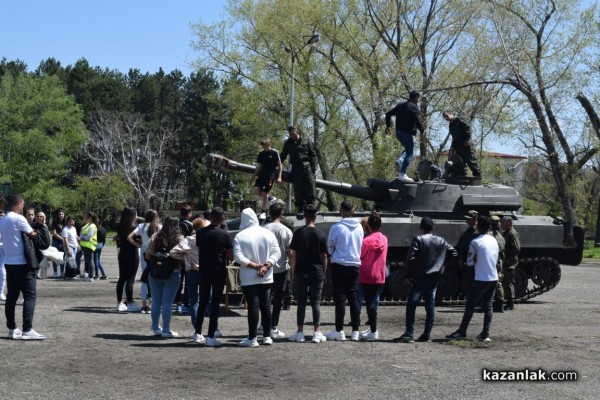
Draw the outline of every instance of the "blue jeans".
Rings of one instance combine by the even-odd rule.
[[[364,296],[366,304],[367,315],[369,319],[369,323],[371,332],[377,332],[377,312],[378,308],[381,289],[383,288],[384,284],[361,284],[359,287],[361,293],[364,293]]]
[[[404,159],[400,169],[400,173],[404,173],[405,174],[409,164],[413,157],[414,153],[414,138],[411,133],[400,130],[396,130],[396,136],[400,143],[403,145],[404,149],[400,157]]]
[[[172,272],[172,273],[170,278],[165,280],[161,279],[155,279],[150,276],[148,280],[151,288],[152,296],[151,316],[152,324],[152,330],[156,330],[159,329],[159,320],[161,313],[163,325],[162,332],[165,333],[170,333],[170,324],[172,313],[172,306],[174,298],[180,282],[180,276],[179,267]]]
[[[103,247],[104,247],[104,243],[97,243],[97,247],[94,253],[94,254],[95,276],[106,276],[105,271],[101,263],[100,259]]]
[[[438,281],[438,278],[432,279],[418,279],[411,286],[407,300],[406,313],[406,334],[413,336],[414,334],[414,325],[416,308],[421,298],[424,298],[425,303],[426,317],[425,326],[423,334],[425,336],[430,336],[435,317],[435,298]]]
[[[476,306],[480,300],[484,310],[484,323],[482,333],[483,334],[488,336],[493,316],[493,300],[498,281],[480,281],[474,280],[467,297],[467,301],[465,307],[465,311],[458,331],[465,335]]]
[[[358,287],[359,267],[345,266],[337,264],[331,264],[331,275],[333,292],[333,296],[335,304],[335,328],[338,332],[343,330],[343,326],[345,314],[345,304],[347,298],[350,309],[352,331],[357,331],[359,328],[360,308],[358,302]]]
[[[26,265],[12,265],[6,264],[7,292],[5,306],[5,313],[8,329],[16,329],[17,325],[15,319],[15,309],[20,293],[23,293],[23,332],[31,331],[36,301],[36,280],[37,271],[32,270]]]

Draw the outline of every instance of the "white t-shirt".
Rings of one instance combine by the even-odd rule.
[[[496,267],[499,255],[499,249],[497,241],[493,236],[485,234],[479,236],[471,241],[467,261],[467,265],[475,267],[475,276],[474,280],[487,282],[499,280],[498,279],[497,267]]]
[[[28,234],[33,230],[25,217],[10,210],[0,221],[0,240],[4,249],[5,258],[4,263],[10,265],[26,265],[26,260],[24,254],[24,249],[22,241],[21,232]]]
[[[287,251],[291,243],[292,237],[293,235],[291,230],[280,223],[270,223],[264,226],[264,227],[269,230],[274,234],[277,239],[280,248],[281,256],[277,263],[274,266],[274,273],[283,273],[290,269],[289,263],[288,262]]]
[[[134,231],[134,235],[140,235],[142,239],[142,244],[141,248],[145,250],[146,249],[147,249],[150,238],[148,234],[148,230],[150,226],[150,223],[145,222],[138,225],[137,226]],[[159,224],[156,233],[162,229],[162,224]]]
[[[68,243],[69,247],[77,249],[78,245],[77,234],[76,229],[74,226],[70,227],[71,226],[66,225],[63,229],[61,233],[61,237],[66,238]]]

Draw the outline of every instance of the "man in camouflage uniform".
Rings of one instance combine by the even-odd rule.
[[[469,210],[465,216],[467,225],[468,225],[467,229],[464,231],[455,247],[457,249],[459,257],[459,266],[464,266],[466,262],[468,254],[470,244],[473,239],[480,235],[476,232],[475,227],[478,216],[478,212],[474,210]]]
[[[301,132],[296,128],[292,126],[287,128],[289,137],[285,142],[280,156],[283,163],[289,155],[292,169],[291,173],[293,181],[294,199],[299,219],[303,219],[303,214],[304,206],[308,204],[313,204],[315,199],[315,174],[317,167],[317,156],[312,143],[309,139],[303,138]]]
[[[503,265],[505,254],[505,240],[500,231],[500,217],[496,215],[491,216],[492,224],[492,229],[490,233],[497,241],[499,249],[499,255],[497,264],[498,278],[498,282],[494,298],[493,307],[493,313],[504,313],[503,305],[504,301],[503,276]]]
[[[504,277],[503,282],[506,300],[507,302],[504,308],[506,310],[513,310],[514,306],[513,302],[515,297],[514,285],[515,281],[515,270],[519,262],[520,244],[519,233],[512,227],[512,218],[509,216],[504,216],[501,221],[500,226],[503,231],[503,236],[505,240],[505,256],[503,266],[503,273]]]
[[[466,176],[467,172],[466,165],[470,168],[474,177],[481,177],[481,170],[471,145],[471,126],[465,121],[447,110],[441,114],[445,120],[449,122],[449,132],[452,138],[450,152],[456,152],[461,158],[465,164],[464,175]]]

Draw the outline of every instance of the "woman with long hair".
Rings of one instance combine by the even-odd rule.
[[[172,264],[172,271],[168,277],[162,278],[154,278],[151,271],[149,275],[148,282],[150,286],[152,299],[151,310],[151,314],[152,324],[151,328],[155,335],[165,338],[170,338],[180,336],[177,332],[171,331],[170,324],[172,313],[172,306],[181,278],[179,258],[182,260],[184,256],[178,256],[179,260],[169,256],[169,259]],[[169,254],[170,250],[185,240],[179,228],[179,219],[172,217],[167,217],[164,222],[162,229],[150,239],[145,255],[146,260],[152,260],[153,255],[157,252]],[[161,313],[163,325],[162,330],[159,325]]]
[[[141,253],[142,257],[141,261],[142,271],[144,271],[148,266],[143,254],[146,252],[150,238],[162,228],[158,212],[152,209],[146,211],[144,218],[144,223],[139,224],[134,231],[131,232],[128,236],[128,241],[135,246],[141,249]],[[150,297],[148,293],[148,284],[142,282],[140,286],[141,303],[141,313],[150,313],[148,306],[148,300]],[[136,240],[137,237],[141,238],[141,242]]]
[[[86,211],[83,216],[84,225],[81,229],[79,240],[82,250],[85,262],[85,270],[86,272],[85,281],[90,282],[94,282],[95,267],[93,254],[97,246],[97,217],[92,211]]]
[[[63,228],[66,226],[65,215],[64,211],[62,209],[58,209],[54,215],[52,226],[50,231],[52,239],[52,246],[58,249],[58,251],[67,252],[63,245],[63,239],[61,235]],[[53,278],[58,279],[59,277],[64,278],[64,263],[60,265],[60,277],[58,271],[58,263],[53,262]]]
[[[122,212],[117,227],[117,239],[120,249],[118,254],[119,276],[116,287],[117,301],[118,299],[117,311],[122,312],[139,312],[141,308],[133,301],[133,287],[139,264],[139,253],[138,248],[128,241],[128,236],[136,227],[137,212],[135,208],[125,207]],[[123,290],[124,286],[126,294],[126,301],[123,301]]]

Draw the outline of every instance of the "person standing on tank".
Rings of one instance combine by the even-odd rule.
[[[284,143],[283,149],[280,154],[280,158],[283,163],[289,156],[292,169],[291,173],[292,175],[294,194],[294,201],[296,206],[298,219],[303,219],[303,211],[305,206],[309,204],[314,204],[315,198],[315,174],[317,169],[318,163],[317,155],[312,142],[308,138],[304,138],[300,130],[295,127],[291,126],[287,128],[289,138]]]
[[[414,155],[414,137],[419,129],[422,135],[425,130],[420,120],[420,111],[417,105],[420,98],[420,94],[414,90],[409,93],[409,100],[398,104],[392,109],[385,114],[386,122],[386,134],[389,134],[391,126],[391,117],[394,116],[396,125],[396,137],[402,145],[404,149],[400,156],[395,163],[399,173],[397,179],[404,182],[413,182],[413,179],[406,175],[407,168]]]
[[[515,290],[514,292],[515,276],[515,270],[518,265],[521,246],[518,232],[514,229],[511,216],[505,216],[501,219],[500,226],[503,231],[503,236],[505,240],[505,257],[503,267],[504,278],[503,282],[506,301],[505,310],[513,310],[514,306]]]
[[[450,153],[454,152],[460,156],[465,166],[464,169],[463,175],[466,176],[467,172],[466,168],[467,164],[474,177],[481,177],[481,170],[478,161],[475,156],[471,143],[471,133],[472,129],[469,123],[449,111],[445,111],[441,114],[445,120],[449,122],[449,132],[452,138]]]
[[[282,163],[278,151],[272,148],[270,138],[265,137],[262,138],[260,143],[263,150],[258,154],[256,162],[257,163],[255,171],[251,178],[251,182],[255,177],[256,179],[253,190],[255,194],[261,197],[261,210],[263,214],[266,214],[269,201],[268,195],[274,183],[277,182],[279,185],[282,181],[281,177],[282,173]]]

